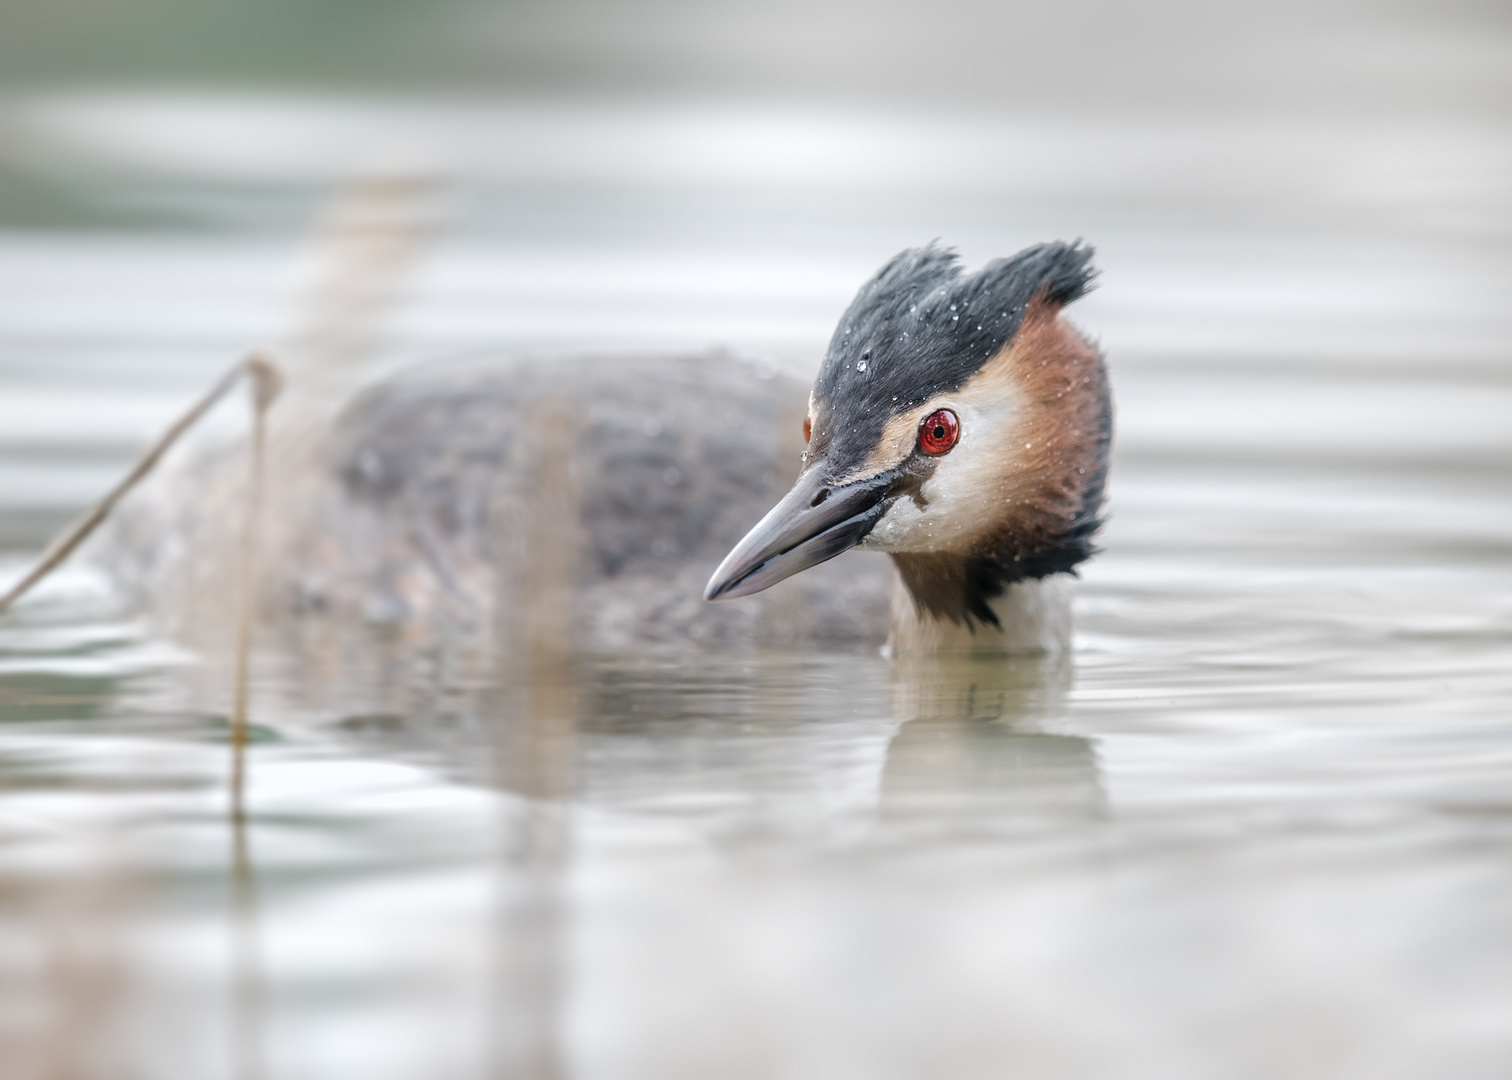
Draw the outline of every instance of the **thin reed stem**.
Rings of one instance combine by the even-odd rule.
[[[247,742],[251,638],[256,611],[254,593],[264,476],[266,414],[282,385],[277,370],[268,360],[254,355],[244,365],[252,379],[254,413],[250,451],[249,485],[246,499],[237,586],[237,615],[231,729],[233,751],[232,814],[234,822],[240,826],[244,816],[245,747]]]
[[[78,521],[50,544],[30,571],[0,597],[1,614],[48,575],[103,523],[118,502],[153,470],[167,451],[245,375],[249,375],[260,385],[266,380],[275,396],[279,380],[276,368],[267,360],[255,354],[233,366],[184,414],[154,443],[124,478]],[[266,406],[259,406],[259,415]]]

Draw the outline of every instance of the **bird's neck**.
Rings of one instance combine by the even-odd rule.
[[[975,651],[1009,653],[1061,653],[1070,649],[1072,631],[1069,575],[1061,574],[1010,583],[988,583],[970,559],[946,554],[894,555],[892,560],[897,571],[891,605],[891,624],[887,647],[890,654],[951,651]]]

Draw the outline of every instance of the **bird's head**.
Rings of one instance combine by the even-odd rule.
[[[856,546],[890,552],[921,608],[965,624],[996,621],[987,602],[1011,582],[1069,570],[1091,554],[1106,467],[1112,409],[1098,351],[1059,317],[1062,307],[1086,293],[1094,274],[1089,247],[1052,242],[965,274],[953,252],[933,246],[901,252],[859,291],[837,326],[810,396],[803,469],[793,489],[731,550],[706,587],[707,600],[749,595]]]

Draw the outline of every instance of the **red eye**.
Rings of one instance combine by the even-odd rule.
[[[943,455],[954,447],[959,439],[960,429],[959,422],[955,414],[947,409],[940,409],[932,413],[924,419],[919,430],[919,446],[924,453],[932,455]]]
[[[812,425],[811,418],[805,417],[803,425],[803,431],[804,439],[806,444],[811,441],[811,437]]]

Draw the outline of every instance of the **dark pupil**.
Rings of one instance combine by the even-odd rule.
[[[946,432],[944,425],[936,425],[933,430],[932,434],[935,439],[944,439]]]

